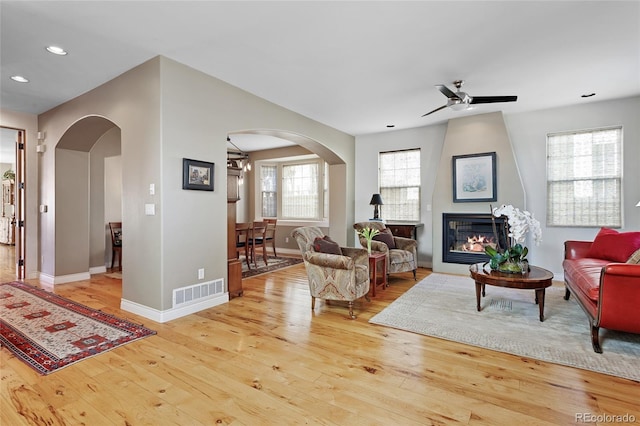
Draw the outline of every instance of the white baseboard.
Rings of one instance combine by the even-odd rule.
[[[90,272],[85,272],[73,274],[57,276],[54,276],[47,274],[41,272],[37,278],[42,282],[49,285],[54,285],[61,284],[78,281],[89,280],[90,278]]]
[[[106,266],[100,266],[96,267],[90,267],[89,272],[91,275],[98,274],[106,273],[107,269]]]
[[[162,311],[139,304],[122,298],[120,308],[124,310],[149,319],[159,323],[163,323],[213,307],[229,302],[229,293],[223,293],[216,297],[188,305]]]

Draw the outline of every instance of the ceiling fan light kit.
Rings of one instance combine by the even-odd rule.
[[[455,111],[459,111],[473,109],[473,104],[506,102],[513,102],[517,101],[517,96],[482,96],[474,97],[460,90],[465,80],[456,80],[453,83],[456,88],[456,92],[452,91],[444,85],[441,84],[434,86],[443,94],[447,97],[447,104],[433,110],[422,116],[423,117],[448,107]]]

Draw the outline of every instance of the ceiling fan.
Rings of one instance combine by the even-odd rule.
[[[509,102],[513,102],[517,100],[517,96],[476,96],[474,97],[460,90],[464,83],[464,80],[457,80],[452,82],[458,91],[454,92],[442,84],[436,86],[440,92],[448,98],[447,104],[433,110],[422,116],[423,117],[431,114],[447,107],[457,111],[469,109],[472,104],[490,103]]]

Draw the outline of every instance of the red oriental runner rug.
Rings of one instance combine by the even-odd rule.
[[[155,331],[80,304],[52,293],[21,282],[11,282],[0,285],[0,344],[10,350],[13,354],[44,375],[127,343],[155,334]]]

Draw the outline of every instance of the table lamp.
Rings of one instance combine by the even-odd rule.
[[[380,195],[381,194],[373,194],[370,203],[370,205],[374,205],[374,215],[373,220],[380,220],[379,213],[379,206],[384,204]]]

